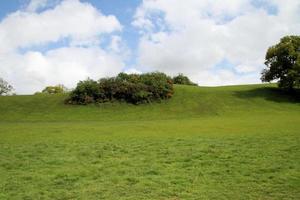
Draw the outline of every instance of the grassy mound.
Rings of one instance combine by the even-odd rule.
[[[107,103],[98,105],[78,106],[64,104],[65,95],[45,95],[0,97],[0,199],[207,199],[299,199],[300,176],[299,172],[300,162],[300,103],[296,98],[283,93],[276,89],[274,85],[246,85],[245,86],[213,87],[176,86],[173,98],[164,102],[136,106],[124,103]]]

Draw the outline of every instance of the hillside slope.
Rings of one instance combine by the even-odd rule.
[[[298,100],[277,90],[274,85],[248,85],[244,86],[208,87],[176,86],[174,98],[164,102],[138,106],[119,103],[83,106],[64,105],[65,95],[41,95],[0,97],[0,199],[8,200],[31,199],[90,199],[153,200],[206,199],[273,199],[300,199],[300,131],[300,104]]]
[[[252,85],[238,86],[216,87],[205,87],[185,86],[175,85],[175,96],[170,100],[159,103],[147,104],[138,106],[124,103],[109,103],[96,105],[80,106],[65,105],[63,102],[67,95],[42,95],[14,96],[0,97],[0,121],[94,121],[111,121],[134,120],[153,120],[168,119],[195,118],[207,116],[242,115],[248,115],[250,111],[252,115],[271,114],[282,113],[286,112],[293,113],[299,113],[300,109],[300,101],[297,101],[290,96],[282,93],[273,85]]]

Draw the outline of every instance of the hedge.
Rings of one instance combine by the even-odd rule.
[[[163,73],[157,72],[140,74],[131,74],[121,73],[114,77],[107,78],[103,78],[98,81],[95,81],[91,79],[88,79],[84,81],[80,81],[75,89],[71,92],[69,97],[66,101],[66,103],[73,104],[80,104],[84,105],[92,103],[114,102],[115,101],[125,102],[134,104],[149,103],[155,101],[159,101],[171,98],[174,92],[172,78]]]

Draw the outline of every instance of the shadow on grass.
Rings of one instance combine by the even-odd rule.
[[[245,91],[238,91],[234,93],[234,95],[240,98],[246,99],[255,98],[263,98],[266,100],[276,102],[283,102],[300,103],[300,89],[298,89],[294,91],[291,92],[277,88],[274,88],[267,87],[263,88],[257,88]]]

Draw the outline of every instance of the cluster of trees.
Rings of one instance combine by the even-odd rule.
[[[281,39],[279,43],[269,48],[266,54],[265,60],[265,64],[267,68],[263,70],[261,80],[264,82],[269,82],[274,80],[278,80],[278,87],[286,89],[292,91],[300,88],[300,36],[286,36]]]
[[[117,100],[137,104],[171,98],[174,92],[173,88],[173,84],[192,85],[198,85],[191,81],[188,77],[180,73],[176,76],[172,78],[163,73],[157,72],[140,74],[132,74],[120,73],[118,76],[109,78],[103,78],[98,81],[88,79],[84,81],[80,81],[75,89],[71,91],[61,84],[53,86],[46,86],[41,92],[37,92],[34,94],[57,94],[70,92],[70,97],[66,101],[67,103],[76,104],[87,104],[95,102],[104,102]],[[13,91],[13,87],[7,82],[0,77],[0,95],[8,95]]]
[[[102,102],[118,100],[136,104],[170,98],[173,94],[173,84],[194,85],[198,85],[192,82],[187,76],[180,74],[172,78],[160,72],[140,74],[130,74],[120,73],[117,77],[105,78],[96,81],[89,79],[78,83],[76,88],[71,92],[67,102],[74,104],[86,104],[94,102]],[[265,61],[267,68],[262,71],[261,81],[265,82],[278,81],[278,87],[290,90],[300,89],[300,36],[286,36],[281,39],[279,43],[269,48],[266,54]],[[58,85],[54,86],[49,86],[44,89],[42,93],[54,94],[68,92],[67,88],[62,85]],[[0,77],[0,95],[8,95],[13,91],[13,87]]]
[[[75,89],[71,92],[69,97],[66,101],[66,103],[71,104],[80,104],[99,103],[117,101],[125,102],[135,104],[147,103],[155,101],[159,101],[164,99],[168,99],[172,97],[174,92],[172,78],[163,73],[157,72],[152,73],[138,74],[129,74],[121,73],[114,77],[107,78],[103,78],[98,81],[95,81],[91,79],[88,79],[84,81],[80,81]]]

